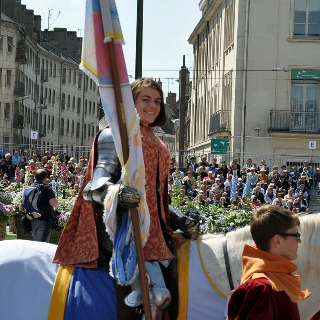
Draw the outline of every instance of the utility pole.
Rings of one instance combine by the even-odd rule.
[[[186,94],[187,76],[189,72],[185,65],[185,55],[183,55],[183,64],[179,73],[179,98],[180,102],[179,113],[179,168],[183,168],[184,167],[184,163],[185,135],[185,129],[186,107]]]
[[[143,36],[143,0],[137,0],[137,17],[136,38],[136,52],[135,73],[135,79],[141,78],[142,76],[142,56]]]

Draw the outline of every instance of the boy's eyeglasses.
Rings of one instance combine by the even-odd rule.
[[[301,240],[301,234],[299,233],[282,233],[278,235],[283,236],[289,236],[294,237],[298,240]]]

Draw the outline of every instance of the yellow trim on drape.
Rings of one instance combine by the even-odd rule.
[[[206,269],[201,253],[200,242],[200,241],[198,238],[197,245],[199,254],[201,265],[205,275],[209,282],[220,295],[226,300],[227,300],[227,296],[222,292],[212,279],[211,279],[209,274],[207,270]]]
[[[61,264],[58,270],[53,288],[53,291],[49,311],[48,316],[48,320],[61,320],[64,318],[64,314],[68,291],[71,279],[75,267],[69,266],[62,266]]]
[[[191,241],[187,241],[179,248],[178,253],[178,270],[179,302],[179,307],[178,320],[186,320],[187,318],[188,303],[189,275],[189,265],[190,249]]]

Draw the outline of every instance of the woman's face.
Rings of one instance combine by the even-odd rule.
[[[143,88],[140,92],[135,102],[135,106],[140,118],[141,122],[142,125],[147,126],[148,126],[154,122],[158,116],[160,112],[161,95],[160,94],[156,89],[150,88]]]

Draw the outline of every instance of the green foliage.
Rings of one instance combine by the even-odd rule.
[[[253,210],[246,204],[242,204],[240,208],[236,206],[231,206],[227,208],[214,204],[210,204],[206,201],[195,201],[190,197],[181,195],[178,189],[173,191],[171,206],[180,210],[186,215],[199,221],[201,234],[214,233],[226,233],[243,227],[249,225]]]

